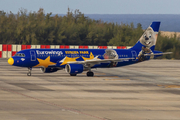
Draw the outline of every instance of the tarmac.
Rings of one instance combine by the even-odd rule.
[[[180,60],[152,60],[128,66],[116,68],[94,69],[95,77],[87,77],[85,72],[76,76],[71,76],[63,70],[53,73],[42,73],[39,68],[34,68],[32,71],[32,76],[27,76],[27,68],[23,68],[11,66],[7,63],[7,59],[0,59],[0,120],[180,120]]]

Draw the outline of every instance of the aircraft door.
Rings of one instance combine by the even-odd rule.
[[[36,55],[34,50],[32,50],[30,51],[31,61],[36,61]]]
[[[131,51],[132,55],[132,58],[135,58],[131,60],[133,61],[136,61],[137,54],[136,51]]]

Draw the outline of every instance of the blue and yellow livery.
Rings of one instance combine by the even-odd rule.
[[[75,49],[29,49],[20,51],[16,53],[13,57],[8,59],[8,63],[11,65],[22,67],[27,67],[28,71],[27,75],[29,76],[31,75],[31,71],[33,67],[40,67],[43,72],[46,73],[56,72],[57,71],[63,69],[72,76],[76,76],[76,75],[81,73],[84,71],[88,71],[86,76],[94,76],[94,74],[91,70],[91,69],[96,68],[101,68],[118,67],[132,64],[151,59],[160,56],[164,54],[170,54],[168,53],[164,53],[157,51],[154,50],[156,44],[158,32],[159,30],[160,22],[152,22],[152,23],[147,29],[136,44],[131,48],[129,49]]]

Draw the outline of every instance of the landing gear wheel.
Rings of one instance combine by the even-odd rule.
[[[70,76],[76,76],[78,74],[70,74]]]
[[[27,72],[27,76],[31,76],[31,75],[30,71],[28,74]]]
[[[86,75],[89,76],[93,77],[94,75],[94,73],[90,71],[89,72],[88,71]]]

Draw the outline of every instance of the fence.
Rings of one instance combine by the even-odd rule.
[[[16,53],[17,52],[21,50],[30,49],[38,48],[41,49],[51,49],[49,48],[56,49],[128,49],[132,47],[130,46],[90,46],[86,45],[88,46],[78,45],[80,46],[72,45],[25,45],[9,44],[0,44],[0,58],[9,58],[15,55]]]

